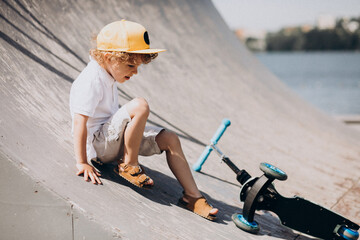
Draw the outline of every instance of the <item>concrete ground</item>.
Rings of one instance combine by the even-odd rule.
[[[232,124],[217,145],[234,163],[254,176],[259,176],[261,172],[258,167],[260,162],[270,162],[287,172],[289,179],[285,182],[276,182],[276,188],[285,196],[300,195],[339,213],[360,224],[360,134],[312,107],[297,97],[260,63],[234,36],[209,0],[193,1],[189,0],[87,1],[56,1],[2,0],[0,4],[1,21],[0,108],[1,209],[0,239],[298,239],[311,239],[280,225],[278,219],[269,212],[259,212],[255,219],[262,225],[259,235],[251,235],[236,228],[230,218],[233,213],[242,211],[242,205],[239,201],[239,185],[230,169],[214,154],[210,156],[200,173],[193,173],[200,189],[213,205],[220,209],[218,220],[212,223],[175,205],[182,190],[167,166],[164,155],[139,159],[155,182],[155,188],[149,191],[134,188],[105,169],[103,173],[103,185],[95,186],[77,177],[71,135],[71,119],[68,108],[69,90],[73,81],[88,62],[88,51],[91,46],[91,36],[95,34],[107,23],[124,18],[142,23],[149,31],[152,48],[167,48],[153,63],[142,68],[137,76],[128,83],[119,85],[119,103],[123,104],[137,96],[145,97],[151,106],[150,124],[166,127],[176,132],[180,137],[184,151],[190,165],[194,164],[223,118],[230,118]]]

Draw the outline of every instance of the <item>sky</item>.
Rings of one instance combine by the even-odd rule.
[[[231,29],[236,29],[240,28],[248,30],[261,31],[275,31],[279,30],[283,27],[307,24],[315,25],[318,17],[322,15],[330,15],[336,17],[341,17],[350,16],[348,17],[360,16],[360,0],[212,0],[215,6],[223,17]]]

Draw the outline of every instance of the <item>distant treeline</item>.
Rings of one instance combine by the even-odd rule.
[[[275,33],[268,33],[266,37],[266,51],[302,51],[325,50],[360,50],[360,17],[358,18],[353,18],[349,20],[340,19],[336,21],[336,26],[332,29],[320,29],[316,27],[310,30],[304,30],[303,27],[287,28],[281,30]],[[354,29],[349,28],[349,22],[358,27]]]

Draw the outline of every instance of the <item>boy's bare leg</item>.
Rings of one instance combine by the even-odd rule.
[[[180,141],[177,135],[172,132],[167,130],[163,130],[156,138],[156,142],[157,142],[160,149],[166,152],[167,161],[170,168],[173,173],[178,180],[180,184],[183,188],[186,194],[192,197],[197,198],[202,196],[198,189],[182,149]],[[217,214],[218,210],[215,208],[210,211],[210,214]],[[184,201],[187,201],[186,197],[184,197]]]
[[[145,99],[141,98],[136,98],[129,102],[125,106],[132,120],[127,126],[124,133],[124,163],[130,165],[135,166],[139,165],[138,159],[138,155],[140,146],[144,131],[146,122],[150,112],[148,104]],[[153,184],[152,178],[148,182],[149,185]]]

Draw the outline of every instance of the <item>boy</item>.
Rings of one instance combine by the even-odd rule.
[[[101,164],[117,161],[118,165],[115,169],[117,174],[138,187],[149,188],[154,185],[153,179],[147,176],[138,161],[138,155],[148,156],[161,153],[165,151],[169,167],[184,189],[183,197],[179,199],[179,204],[207,219],[215,220],[218,210],[209,205],[198,189],[192,175],[182,150],[179,139],[175,133],[158,127],[150,127],[145,125],[150,112],[148,104],[144,98],[133,99],[119,109],[116,82],[123,83],[130,79],[137,71],[138,67],[142,64],[147,64],[159,54],[164,49],[150,49],[148,33],[142,25],[131,21],[121,20],[106,25],[97,36],[97,48],[90,51],[91,60],[72,85],[70,96],[70,107],[73,123],[74,148],[78,171],[77,175],[83,174],[85,181],[91,180],[95,184],[101,184],[100,175],[91,164],[92,159]]]

